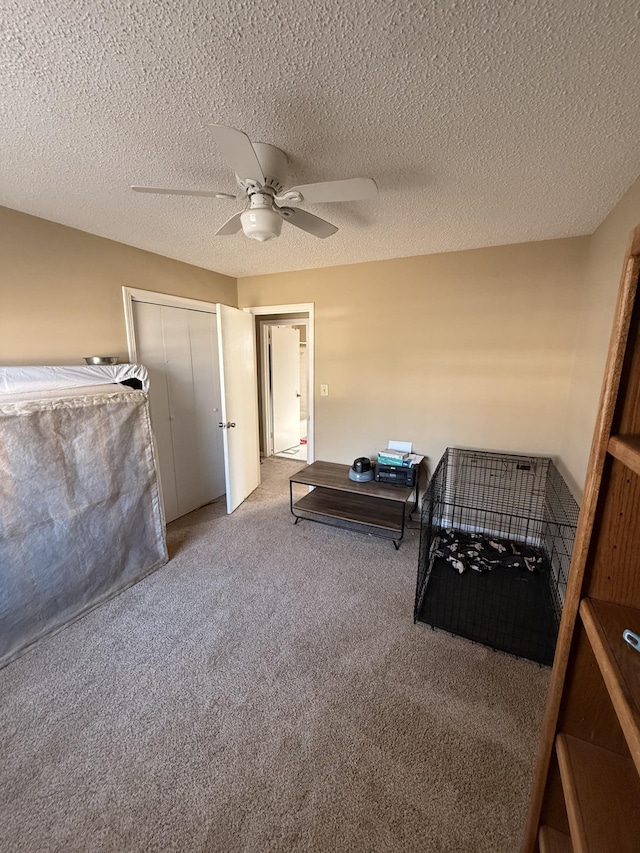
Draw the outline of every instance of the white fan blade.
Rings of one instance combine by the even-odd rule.
[[[236,214],[226,221],[216,232],[215,236],[221,236],[234,234],[241,230],[242,226],[241,219],[242,212]]]
[[[337,232],[338,228],[330,223],[302,209],[286,209],[282,213],[284,220],[313,235],[320,238],[326,238]]]
[[[285,203],[294,201],[312,203],[342,202],[360,200],[367,200],[376,198],[378,193],[377,186],[373,178],[360,178],[322,182],[297,186],[291,188],[276,198],[278,203]],[[301,198],[291,197],[295,194]]]
[[[185,196],[206,197],[211,197],[221,199],[236,199],[236,195],[232,194],[215,191],[193,190],[172,189],[141,186],[131,186],[131,189],[136,192]]]
[[[224,157],[235,173],[242,179],[250,179],[264,185],[266,181],[255,151],[248,137],[243,131],[223,125],[210,125],[209,127],[216,143]]]

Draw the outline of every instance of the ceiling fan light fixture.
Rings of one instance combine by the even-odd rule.
[[[246,210],[242,213],[241,218],[242,227],[245,235],[260,242],[264,242],[280,235],[282,227],[282,219],[278,213],[271,209],[258,207]]]

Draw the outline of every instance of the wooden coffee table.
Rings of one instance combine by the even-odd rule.
[[[416,509],[418,496],[418,481],[415,487],[392,485],[375,481],[357,482],[348,479],[349,465],[318,461],[306,467],[290,477],[290,509],[296,525],[300,519],[311,520],[381,537],[391,539],[397,551],[404,534],[407,502],[415,490],[415,500],[410,510],[409,515]],[[315,487],[294,502],[293,488],[295,484]]]

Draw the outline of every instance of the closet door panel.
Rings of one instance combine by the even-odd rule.
[[[218,425],[221,420],[221,399],[216,318],[214,314],[194,311],[188,311],[194,396],[195,425],[196,443],[195,448],[200,467],[202,486],[202,505],[225,494],[223,431]]]
[[[161,311],[165,353],[174,465],[178,508],[178,515],[183,515],[201,506],[205,502],[198,455],[194,451],[197,445],[195,396],[192,366],[189,321],[190,312],[183,309],[162,306]]]
[[[162,327],[161,306],[134,301],[133,306],[137,350],[139,355],[139,361],[148,369],[150,384],[150,408],[151,420],[158,452],[158,463],[165,514],[167,522],[179,516],[173,456],[173,448],[165,358],[164,341]]]

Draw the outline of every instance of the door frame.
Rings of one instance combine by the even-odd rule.
[[[133,301],[144,302],[169,307],[174,307],[216,314],[216,304],[179,296],[123,286],[122,289],[124,308],[127,343],[130,362],[137,363],[137,349],[135,337],[133,306]]]
[[[259,333],[258,333],[261,356],[261,363],[262,367],[261,374],[262,398],[264,402],[264,410],[261,414],[262,425],[265,438],[265,456],[274,455],[274,442],[272,437],[274,428],[273,417],[273,398],[271,390],[271,385],[269,348],[270,344],[269,331],[274,326],[285,326],[289,327],[302,326],[306,328],[307,341],[304,342],[307,350],[307,367],[309,362],[308,353],[309,318],[297,319],[259,320]],[[309,387],[307,387],[307,433],[309,428]],[[307,375],[307,386],[309,386],[309,380]]]
[[[311,464],[315,459],[315,412],[314,399],[315,377],[315,303],[299,303],[248,307],[244,309],[258,317],[266,315],[276,315],[277,320],[281,320],[281,325],[302,325],[306,323],[307,329],[307,351],[308,385],[307,392],[308,414],[307,445],[307,463]],[[265,357],[263,327],[267,323],[259,322],[261,355],[262,366],[260,380],[261,384],[263,409],[260,413],[265,441],[265,455],[272,455],[273,451],[269,428],[269,409],[265,402],[269,399],[268,378],[268,363]],[[290,315],[307,314],[306,318],[295,318]],[[275,320],[270,324],[277,325]]]

